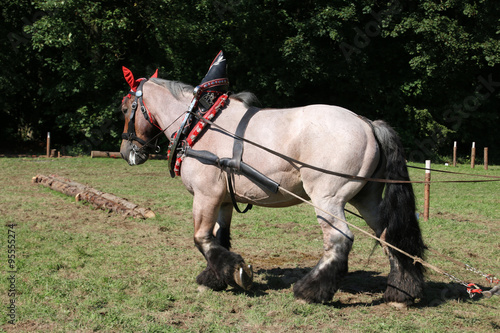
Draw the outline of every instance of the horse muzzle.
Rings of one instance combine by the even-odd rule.
[[[130,166],[139,165],[144,163],[148,160],[149,156],[149,154],[145,152],[136,145],[132,143],[128,142],[127,141],[124,148],[122,144],[122,148],[120,152],[123,159],[127,161],[127,162]]]

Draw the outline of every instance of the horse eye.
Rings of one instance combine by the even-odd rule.
[[[121,106],[121,110],[124,116],[125,115],[128,113],[128,107],[126,107],[123,103]]]

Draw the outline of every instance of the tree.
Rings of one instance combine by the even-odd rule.
[[[57,144],[74,147],[83,143],[87,149],[117,149],[123,124],[117,109],[121,98],[126,92],[120,69],[123,64],[139,75],[148,76],[158,67],[162,78],[179,80],[195,85],[201,80],[214,56],[223,48],[229,61],[229,77],[233,91],[249,90],[256,93],[264,106],[285,107],[317,103],[337,104],[372,119],[385,119],[400,132],[411,159],[429,158],[434,154],[447,154],[453,140],[493,146],[500,136],[497,130],[500,86],[499,4],[491,0],[398,1],[292,0],[208,0],[96,1],[68,0],[63,2],[14,0],[5,5],[2,11],[4,20],[0,27],[4,35],[0,82],[5,93],[0,97],[2,122],[1,133],[12,142],[44,138],[46,131],[54,132]]]

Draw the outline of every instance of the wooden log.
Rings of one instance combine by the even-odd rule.
[[[121,156],[120,152],[99,151],[98,151],[91,151],[91,158],[104,157],[121,158]]]
[[[100,209],[112,211],[128,216],[143,218],[151,218],[155,217],[155,213],[148,208],[139,207],[139,206],[125,199],[121,198],[109,193],[102,192],[89,186],[84,185],[64,178],[53,175],[48,176],[42,175],[37,175],[31,179],[34,184],[40,184],[67,195],[74,197],[76,201],[87,201],[95,207]]]

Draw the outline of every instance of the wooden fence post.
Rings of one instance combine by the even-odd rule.
[[[472,143],[471,156],[471,168],[474,168],[475,166],[475,161],[476,151],[475,142]]]
[[[426,160],[425,165],[425,178],[424,199],[424,222],[428,221],[429,217],[430,197],[430,185],[431,175],[430,170],[431,166],[431,162],[430,160]]]
[[[484,150],[484,169],[487,170],[488,170],[488,147],[485,147]]]
[[[51,151],[50,150],[50,132],[47,132],[47,142],[46,153],[46,157],[49,158],[50,156]]]
[[[457,141],[454,141],[453,154],[453,166],[456,167],[457,157]]]

